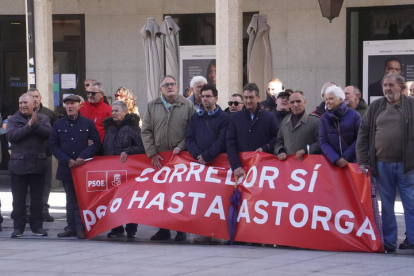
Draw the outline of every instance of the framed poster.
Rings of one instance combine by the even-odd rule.
[[[210,45],[206,46],[180,46],[180,92],[182,96],[184,90],[190,86],[191,79],[195,76],[204,76],[210,84],[216,84],[216,60],[215,45]]]
[[[394,73],[402,75],[407,83],[409,81],[414,81],[414,40],[383,40],[379,41],[363,41],[363,98],[369,103],[383,96],[381,81],[383,77],[386,73]]]

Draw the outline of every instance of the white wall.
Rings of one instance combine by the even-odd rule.
[[[345,85],[346,39],[346,7],[414,4],[414,0],[345,0],[340,16],[329,23],[328,19],[322,17],[319,5],[317,0],[242,0],[243,11],[257,11],[268,15],[268,22],[271,27],[270,36],[273,50],[274,76],[280,78],[284,83],[286,88],[303,90],[309,99],[308,106],[308,112],[321,102],[320,95],[320,89],[323,83],[329,80],[336,82],[341,86]],[[215,0],[53,0],[53,14],[85,14],[86,26],[86,77],[101,80],[107,88],[109,96],[113,96],[116,89],[120,86],[130,87],[138,97],[139,108],[142,114],[147,102],[146,78],[144,56],[140,31],[148,17],[154,17],[158,24],[162,24],[162,14],[187,13],[210,13],[215,12]],[[24,14],[24,0],[0,0],[0,14]]]

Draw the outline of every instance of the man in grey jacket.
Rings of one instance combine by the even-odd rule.
[[[144,117],[141,134],[146,154],[152,161],[152,165],[158,169],[162,168],[161,162],[163,159],[158,153],[172,150],[174,154],[179,154],[181,151],[186,149],[185,144],[185,137],[188,123],[195,110],[193,103],[182,96],[177,94],[178,90],[178,86],[174,77],[168,75],[163,78],[160,86],[161,96],[148,104],[146,113]],[[171,238],[170,230],[166,229],[160,229],[157,233],[151,237],[151,240],[166,240]],[[186,240],[186,233],[178,231],[174,241],[182,241]]]
[[[288,155],[295,154],[298,161],[302,161],[305,154],[320,154],[320,149],[318,140],[319,136],[319,117],[312,114],[306,114],[306,99],[302,91],[296,91],[289,96],[289,103],[292,114],[285,117],[281,123],[278,134],[274,154],[282,161],[286,159]]]
[[[43,228],[43,223],[42,210],[43,206],[42,201],[45,174],[47,170],[46,143],[49,137],[51,130],[51,126],[47,117],[34,111],[34,105],[33,98],[27,94],[23,94],[19,99],[19,111],[14,114],[8,121],[7,128],[7,136],[8,140],[11,144],[11,154],[9,164],[9,169],[11,176],[11,187],[13,199],[13,210],[11,216],[14,222],[14,230],[11,235],[13,238],[22,236],[25,229],[26,221],[26,196],[29,187],[31,198],[29,223],[33,234],[40,236],[47,236],[47,232]]]

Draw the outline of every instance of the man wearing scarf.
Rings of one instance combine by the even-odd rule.
[[[188,123],[195,111],[194,104],[181,95],[178,95],[178,86],[174,77],[167,75],[162,79],[160,87],[161,96],[148,104],[146,113],[144,117],[141,134],[146,154],[152,161],[152,165],[157,169],[161,169],[163,158],[157,153],[169,151],[173,151],[173,154],[177,154],[186,149],[185,144],[185,137]],[[167,240],[171,238],[170,230],[166,229],[160,229],[157,233],[151,237],[151,240]],[[186,234],[178,231],[174,241],[182,241],[186,240]]]

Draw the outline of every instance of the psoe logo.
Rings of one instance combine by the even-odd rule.
[[[127,180],[127,171],[125,170],[115,170],[113,171],[108,171],[107,174],[107,178],[109,182],[109,185],[116,187],[120,186],[121,184],[125,184]]]
[[[86,183],[86,188],[87,192],[106,191],[108,190],[108,173],[105,171],[89,171],[87,172]]]

